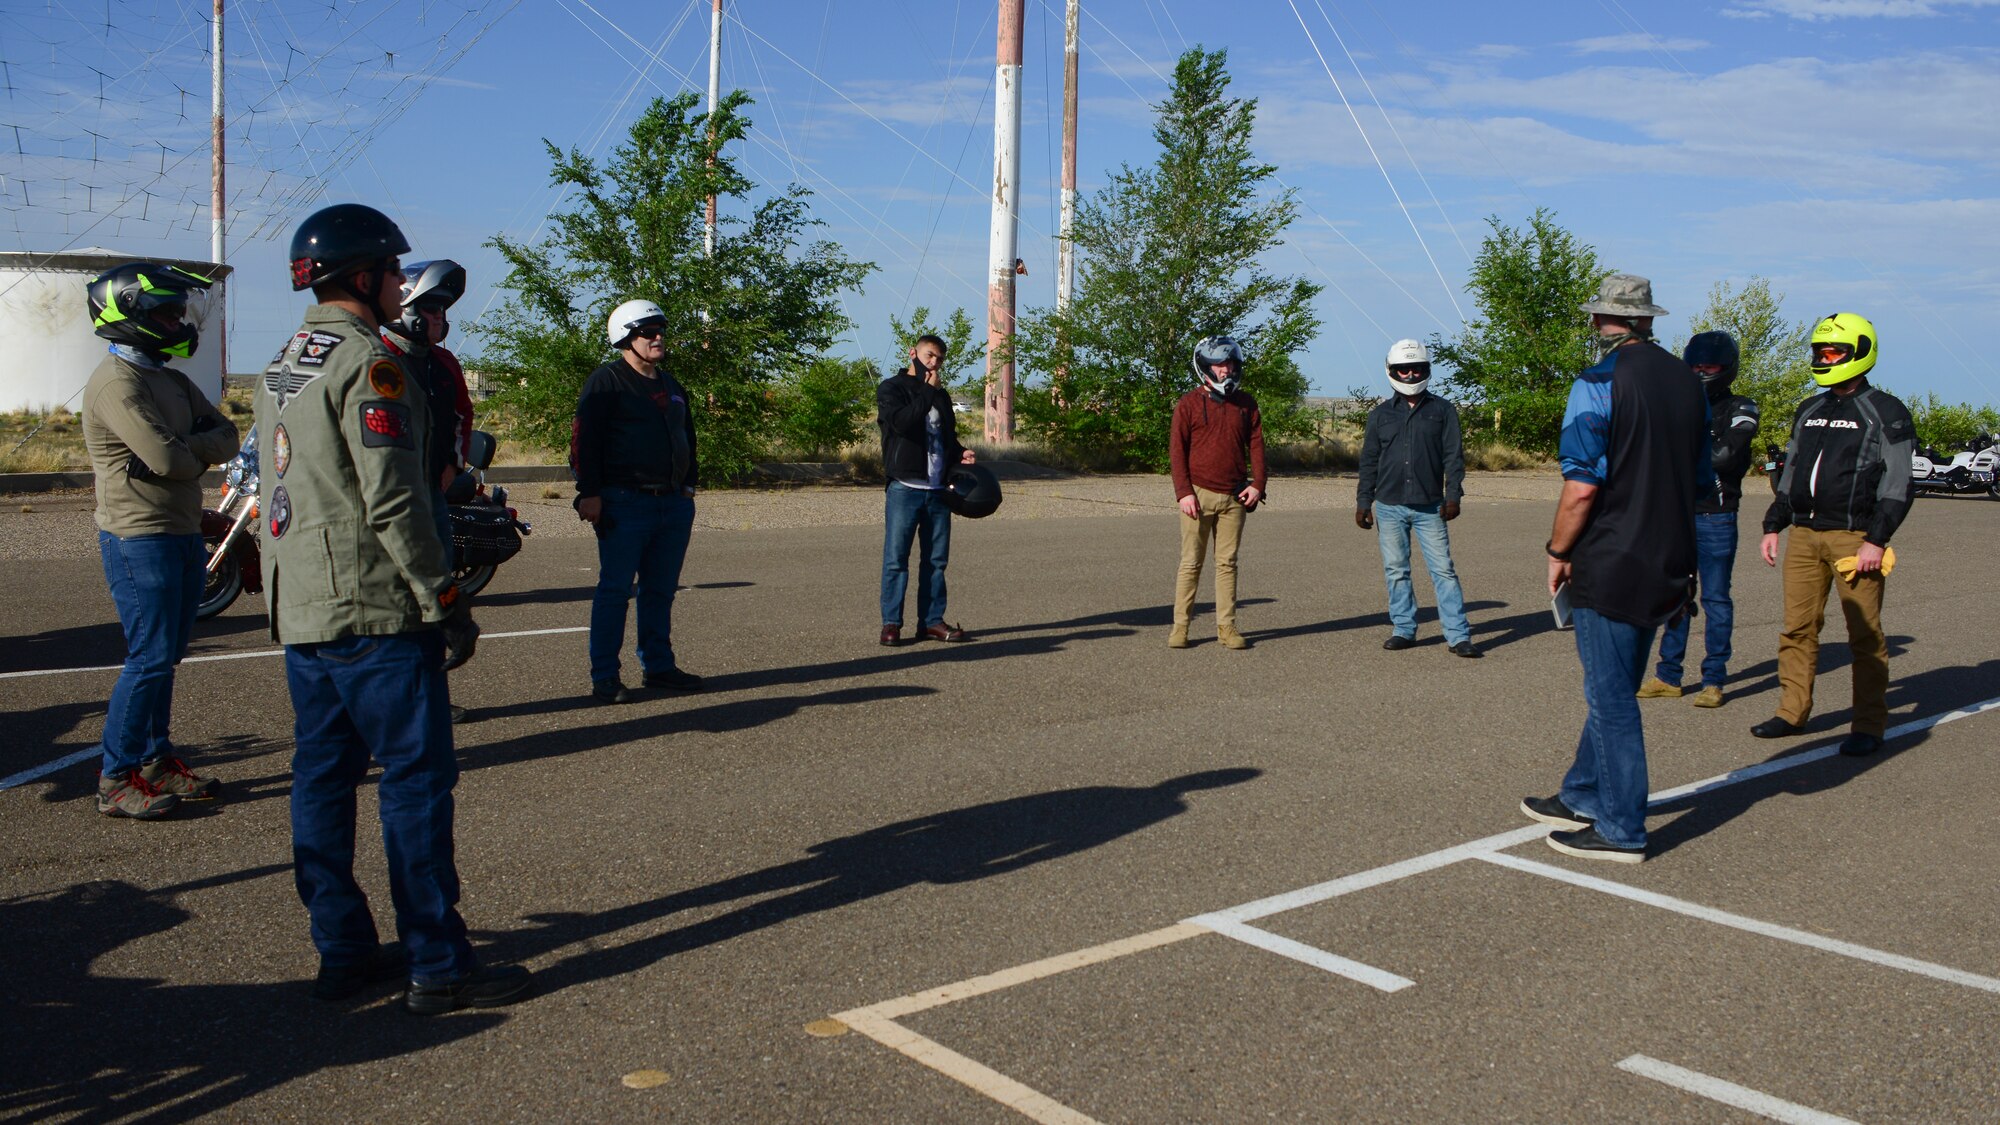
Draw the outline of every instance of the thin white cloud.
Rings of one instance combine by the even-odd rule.
[[[1940,15],[1953,8],[1980,8],[2000,5],[2000,0],[1738,0],[1744,7],[1723,9],[1722,15],[1740,18],[1752,18],[1774,14],[1809,22],[1851,18],[1916,18]]]
[[[1474,57],[1489,59],[1505,59],[1517,57],[1526,53],[1526,48],[1518,45],[1508,44],[1489,44],[1477,45],[1467,53]]]
[[[1662,37],[1641,33],[1628,33],[1582,39],[1566,44],[1577,54],[1602,54],[1613,53],[1630,54],[1660,51],[1681,52],[1699,50],[1711,46],[1707,41],[1685,37]]]

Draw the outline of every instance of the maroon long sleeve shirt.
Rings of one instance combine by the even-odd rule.
[[[1175,404],[1169,443],[1172,476],[1177,499],[1192,495],[1195,485],[1207,490],[1235,494],[1247,482],[1263,491],[1266,484],[1266,463],[1259,410],[1254,397],[1238,389],[1218,401],[1202,388],[1187,393]]]

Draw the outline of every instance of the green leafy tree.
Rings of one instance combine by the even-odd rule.
[[[775,390],[778,434],[787,451],[814,460],[825,459],[862,436],[867,420],[874,410],[874,391],[881,375],[869,361],[820,357],[805,365]]]
[[[1434,335],[1430,345],[1434,361],[1452,370],[1447,389],[1458,400],[1468,435],[1493,435],[1521,449],[1545,455],[1556,453],[1569,389],[1578,374],[1594,362],[1592,325],[1580,305],[1594,296],[1601,279],[1610,271],[1600,265],[1595,249],[1556,223],[1554,213],[1543,207],[1530,216],[1526,230],[1508,226],[1496,216],[1487,219],[1490,229],[1475,260],[1469,285],[1480,314],[1453,341]]]
[[[1920,398],[1911,397],[1905,401],[1911,412],[1920,443],[1948,456],[1978,443],[1981,449],[1989,435],[2000,433],[2000,411],[1991,406],[1946,402],[1933,391]]]
[[[941,373],[942,382],[955,398],[979,397],[974,387],[984,378],[983,363],[986,353],[984,326],[975,326],[963,308],[955,308],[942,325],[933,321],[931,308],[920,306],[913,310],[907,322],[891,313],[890,322],[896,349],[887,366],[888,370],[901,370],[909,365],[909,353],[921,335],[936,335],[945,341],[946,352]]]
[[[1731,391],[1758,401],[1762,419],[1755,446],[1759,463],[1765,446],[1786,443],[1794,410],[1801,401],[1819,389],[1811,378],[1808,348],[1810,323],[1787,321],[1782,312],[1783,294],[1774,294],[1767,279],[1752,276],[1739,291],[1726,281],[1712,286],[1706,308],[1689,322],[1689,336],[1704,331],[1727,331],[1737,342],[1740,355],[1738,374]],[[1676,344],[1677,355],[1685,344],[1684,340]]]
[[[1267,193],[1275,167],[1255,160],[1251,144],[1256,101],[1227,97],[1226,52],[1195,48],[1180,56],[1167,99],[1154,107],[1158,159],[1148,168],[1120,167],[1104,188],[1080,206],[1072,232],[1081,276],[1068,310],[1033,309],[1020,321],[1014,358],[1041,379],[1016,396],[1025,427],[1059,448],[1095,454],[1111,451],[1132,465],[1165,468],[1172,406],[1195,383],[1190,361],[1194,344],[1207,334],[1230,333],[1247,346],[1244,388],[1259,398],[1267,439],[1284,440],[1311,436],[1317,416],[1300,402],[1308,384],[1294,357],[1319,331],[1312,303],[1320,288],[1301,279],[1273,276],[1258,263],[1297,216],[1292,192]]]
[[[601,165],[577,149],[566,153],[547,141],[554,184],[571,190],[571,206],[553,217],[553,234],[533,245],[497,235],[491,242],[510,266],[502,285],[514,297],[475,327],[489,346],[475,365],[498,378],[500,405],[512,415],[518,438],[552,448],[566,447],[578,393],[590,370],[611,355],[602,326],[612,307],[626,299],[652,299],[667,313],[665,368],[687,386],[693,398],[705,478],[716,483],[735,477],[763,454],[774,427],[772,384],[803,372],[849,325],[839,306],[840,291],[856,288],[874,266],[849,259],[832,241],[808,240],[819,222],[809,214],[807,189],[795,184],[750,201],[752,185],[727,155],[726,146],[745,137],[751,124],[740,112],[751,100],[740,89],[723,98],[712,116],[698,111],[694,93],[654,101],[630,128],[628,139]],[[712,258],[703,252],[705,200],[713,193],[724,205],[739,200],[747,219],[722,213]]]

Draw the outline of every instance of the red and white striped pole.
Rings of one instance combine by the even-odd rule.
[[[989,249],[988,351],[984,432],[988,443],[1003,444],[1013,441],[1015,367],[1011,354],[1015,325],[1015,272],[1020,158],[1019,149],[1024,10],[1026,0],[999,0],[996,70],[996,101],[993,186]]]

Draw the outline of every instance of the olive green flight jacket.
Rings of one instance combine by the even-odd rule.
[[[238,451],[238,430],[184,374],[166,367],[148,368],[110,353],[89,378],[82,401],[82,431],[95,478],[96,522],[101,530],[122,538],[154,534],[199,534],[203,500],[200,477],[210,466],[228,461]],[[135,459],[155,475],[144,480],[131,477],[129,467]],[[192,432],[201,419],[208,419],[201,433]]]
[[[274,640],[287,645],[410,632],[432,627],[446,615],[438,597],[450,584],[450,560],[436,530],[424,448],[429,426],[425,396],[371,326],[344,309],[320,303],[309,308],[303,325],[266,369],[256,394],[261,484],[259,530],[267,574],[266,594]]]

